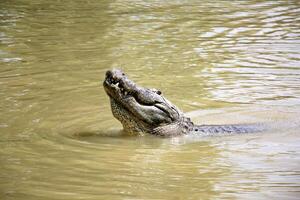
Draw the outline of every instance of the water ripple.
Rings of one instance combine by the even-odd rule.
[[[34,1],[0,1],[0,60],[1,64],[0,75],[1,114],[0,119],[1,164],[0,177],[1,191],[0,198],[25,199],[192,199],[217,199],[221,198],[236,199],[294,198],[299,186],[299,142],[296,125],[289,129],[292,119],[297,121],[299,117],[300,93],[300,50],[299,4],[295,1],[200,1],[143,1],[139,0],[93,1]],[[194,116],[201,123],[230,123],[239,121],[275,121],[287,118],[284,131],[279,133],[216,138],[203,140],[192,138],[178,138],[166,139],[150,137],[130,137],[121,133],[122,126],[112,116],[108,99],[101,85],[106,70],[113,67],[120,67],[139,84],[162,89],[165,96],[185,111],[194,110]],[[229,110],[212,109],[231,106]],[[268,109],[263,109],[264,103]]]

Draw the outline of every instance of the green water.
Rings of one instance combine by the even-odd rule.
[[[0,98],[0,199],[47,199],[51,200],[102,199],[300,199],[300,141],[299,137],[300,123],[300,1],[254,1],[196,1],[192,0],[174,1],[105,0],[59,1],[1,0],[0,5]],[[166,139],[151,137],[127,137],[120,134],[121,124],[112,117],[108,98],[105,94],[102,85],[105,71],[112,68],[121,68],[137,83],[147,87],[160,89],[167,98],[190,116],[197,123],[219,123],[269,122],[279,129],[259,134],[205,139],[188,137]]]

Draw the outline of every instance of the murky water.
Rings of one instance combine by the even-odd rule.
[[[300,141],[299,137],[300,95],[300,1],[172,1],[128,1],[124,0],[104,1],[15,1],[1,0],[0,5],[0,104],[1,108],[0,123],[0,199],[196,199],[300,199]],[[204,139],[192,137],[166,139],[151,137],[128,137],[120,135],[121,125],[112,116],[107,98],[101,84],[106,70],[119,66],[134,80],[141,85],[161,89],[166,97],[191,116],[196,123],[208,123],[270,122],[281,127],[276,131],[250,135]]]

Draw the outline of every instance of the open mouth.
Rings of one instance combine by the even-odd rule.
[[[106,81],[110,87],[111,87],[121,92],[119,93],[123,96],[124,96],[128,95],[128,91],[126,91],[126,88],[125,90],[124,85],[122,81],[120,80],[115,79],[111,78],[107,79]]]
[[[126,110],[127,115],[129,115],[133,118],[138,119],[146,124],[150,124],[154,125],[161,124],[166,124],[176,120],[179,116],[178,111],[164,98],[159,90],[154,89],[150,89],[138,86],[132,81],[120,70],[114,69],[106,72],[106,76],[103,84],[106,92],[112,100],[113,104],[112,109],[116,116],[120,115],[118,110]],[[119,107],[116,110],[116,104]]]
[[[161,96],[161,92],[159,90],[153,89],[149,89],[137,86],[134,82],[127,78],[125,74],[122,71],[118,70],[112,70],[106,72],[106,77],[104,83],[104,87],[108,95],[112,98],[116,100],[123,100],[127,99],[131,97],[138,103],[141,105],[148,106],[153,106],[157,104],[160,104],[165,102],[164,98]]]
[[[109,96],[116,98],[116,95],[120,97],[121,98],[127,98],[133,95],[134,91],[135,85],[132,81],[128,80],[124,73],[120,71],[107,71],[106,73],[106,77],[104,83],[104,85],[105,89]]]

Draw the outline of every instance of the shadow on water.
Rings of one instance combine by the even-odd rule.
[[[289,108],[276,106],[270,107],[258,106],[244,106],[242,107],[235,107],[219,109],[206,109],[190,112],[185,115],[189,116],[197,124],[225,124],[244,124],[247,126],[252,126],[255,131],[251,133],[231,134],[214,134],[211,136],[204,136],[200,134],[191,134],[183,136],[168,138],[153,136],[149,134],[139,135],[134,135],[127,133],[121,128],[110,128],[105,130],[101,129],[92,131],[77,131],[70,130],[70,132],[66,131],[60,134],[64,137],[96,143],[106,138],[113,138],[126,141],[129,140],[144,142],[150,141],[154,141],[159,145],[154,148],[161,148],[158,146],[167,144],[178,145],[186,145],[192,143],[207,143],[215,140],[219,141],[226,140],[230,141],[239,138],[242,140],[252,139],[269,136],[273,138],[290,136],[294,137],[297,132],[300,128],[300,121],[298,117],[300,114],[300,109],[293,107]],[[115,120],[115,124],[119,124],[121,123]],[[113,118],[112,113],[110,118]]]

